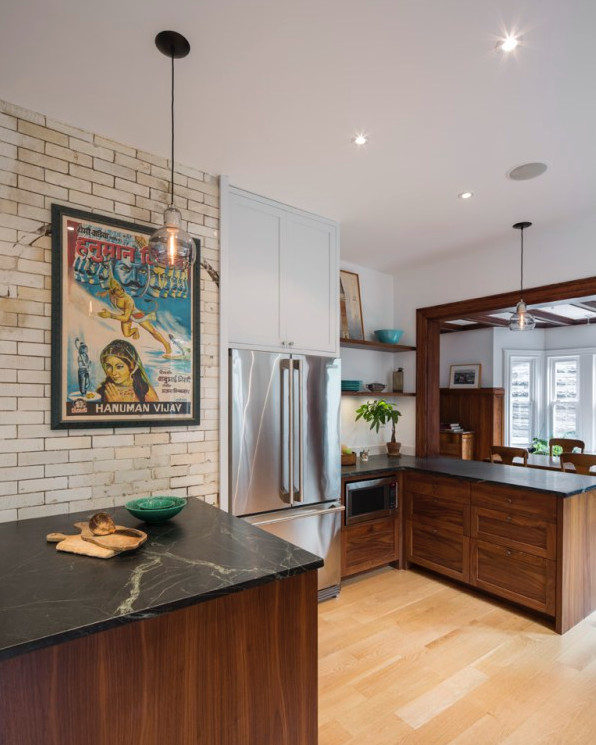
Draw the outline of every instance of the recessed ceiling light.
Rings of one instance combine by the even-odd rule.
[[[467,191],[459,194],[458,193],[458,198],[462,199],[463,200],[469,199],[473,196],[473,192],[469,191]]]
[[[368,142],[368,138],[365,133],[361,132],[357,133],[353,138],[353,143],[359,146],[365,145]]]
[[[514,36],[508,35],[505,39],[498,43],[498,48],[505,52],[510,52],[514,50],[518,45],[518,39]]]
[[[523,181],[532,179],[542,175],[546,171],[548,166],[546,164],[539,162],[531,162],[529,163],[522,164],[513,168],[506,174],[508,178],[518,181]]]

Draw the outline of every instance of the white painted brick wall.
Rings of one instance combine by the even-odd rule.
[[[218,345],[219,291],[207,273],[201,270],[201,425],[196,427],[50,430],[50,397],[51,237],[36,237],[36,231],[51,220],[50,205],[54,202],[148,224],[161,225],[163,210],[169,200],[169,160],[53,120],[0,100],[0,522],[87,510],[91,512],[117,505],[135,497],[163,493],[200,498],[217,505],[219,484],[218,461]],[[215,269],[219,269],[219,180],[195,168],[175,163],[175,200],[189,231],[202,239],[202,255]]]

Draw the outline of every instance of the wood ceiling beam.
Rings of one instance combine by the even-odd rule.
[[[556,326],[561,326],[572,325],[573,319],[566,317],[553,314],[542,310],[538,308],[530,308],[529,311],[531,315],[538,319],[541,319],[548,322],[549,324],[553,324]]]

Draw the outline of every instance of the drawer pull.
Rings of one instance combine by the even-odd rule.
[[[512,498],[507,498],[507,501],[510,505],[512,502]]]
[[[509,557],[513,556],[513,551],[509,549],[507,549],[506,554]]]
[[[433,534],[437,534],[437,532],[438,532],[436,528],[433,528],[432,531]]]
[[[508,520],[506,521],[510,521],[512,520],[512,516],[511,515],[507,515],[506,519]]]

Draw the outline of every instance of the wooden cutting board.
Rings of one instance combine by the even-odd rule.
[[[116,526],[116,532],[108,535],[97,536],[92,533],[87,523],[74,523],[74,527],[79,529],[81,533],[74,535],[67,535],[60,533],[50,533],[45,537],[48,542],[56,543],[56,550],[99,558],[108,559],[124,551],[134,550],[147,540],[147,534],[142,531],[122,526]]]

